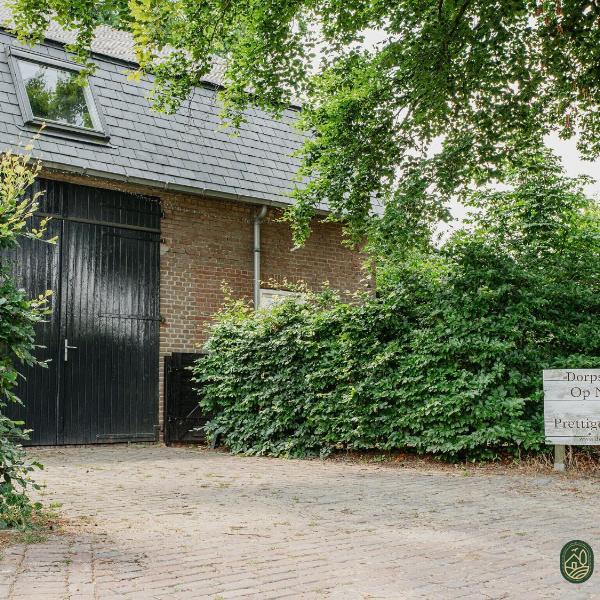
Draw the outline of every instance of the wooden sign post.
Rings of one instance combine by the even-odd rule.
[[[546,443],[555,445],[555,470],[565,470],[565,445],[600,445],[600,369],[553,369],[543,371],[545,437]]]

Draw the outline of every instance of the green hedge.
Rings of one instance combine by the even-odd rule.
[[[487,459],[504,452],[537,451],[543,444],[542,368],[600,366],[600,234],[598,205],[584,196],[579,182],[564,178],[554,162],[516,173],[511,191],[485,191],[470,198],[477,211],[468,229],[455,233],[439,251],[389,261],[381,278],[385,283],[377,297],[363,297],[346,304],[331,291],[306,296],[304,301],[286,300],[272,309],[254,312],[239,302],[230,303],[220,315],[208,343],[209,354],[194,367],[203,407],[214,415],[208,427],[234,452],[288,456],[324,455],[336,448],[367,449],[410,448],[451,458]]]

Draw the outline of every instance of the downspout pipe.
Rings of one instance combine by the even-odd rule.
[[[254,231],[253,274],[253,298],[255,310],[259,308],[260,300],[260,288],[261,266],[261,225],[267,214],[268,209],[267,205],[263,205],[260,210],[255,216],[254,221]]]

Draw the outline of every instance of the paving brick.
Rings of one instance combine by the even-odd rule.
[[[299,598],[304,599],[464,599],[593,600],[600,598],[598,573],[580,587],[566,583],[558,572],[558,553],[565,540],[581,538],[600,548],[600,516],[594,480],[580,480],[566,476],[476,475],[468,479],[451,473],[316,461],[290,461],[262,458],[243,458],[201,449],[152,446],[40,449],[29,451],[47,466],[37,477],[46,487],[41,499],[46,503],[61,502],[67,530],[38,545],[8,547],[0,564],[0,598],[11,600],[162,600]]]

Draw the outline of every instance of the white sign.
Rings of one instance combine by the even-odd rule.
[[[269,308],[278,302],[283,300],[288,297],[297,297],[301,295],[297,292],[290,291],[274,289],[268,289],[260,288],[260,297],[259,304],[260,308]]]
[[[600,369],[570,369],[556,370],[544,370],[543,374],[544,398],[544,414],[546,443],[558,445],[600,445]]]

